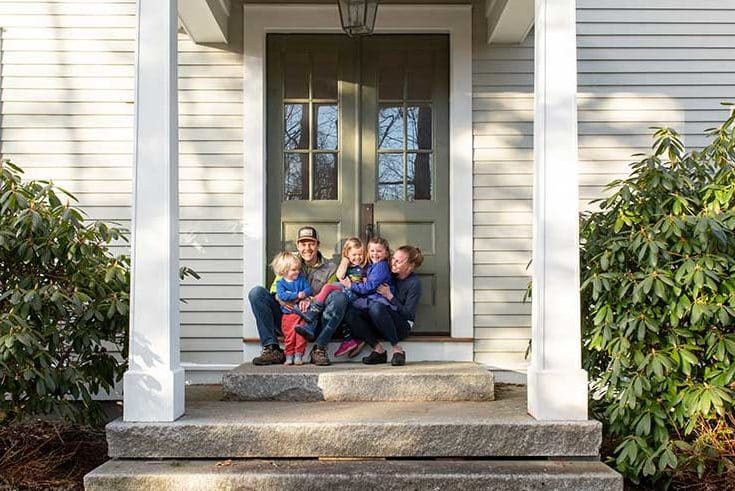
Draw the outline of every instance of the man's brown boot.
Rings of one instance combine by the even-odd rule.
[[[285,355],[278,345],[271,345],[262,348],[261,356],[255,357],[252,361],[253,365],[259,366],[277,364],[283,364],[285,361]]]
[[[311,363],[312,363],[318,366],[327,366],[331,365],[327,352],[327,348],[315,344],[311,351],[310,356]]]

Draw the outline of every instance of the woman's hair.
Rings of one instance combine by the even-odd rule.
[[[396,250],[401,251],[406,254],[408,258],[407,261],[414,268],[418,268],[422,264],[424,259],[421,250],[417,247],[409,245],[403,245]]]
[[[341,255],[343,258],[347,258],[349,253],[351,250],[360,248],[364,249],[364,245],[361,239],[357,237],[351,237],[346,239],[343,246]],[[363,264],[360,265],[364,267],[367,262],[367,255],[365,254],[363,258]]]
[[[378,244],[384,247],[387,253],[387,255],[386,259],[390,261],[390,260],[392,253],[389,244],[387,240],[383,238],[378,236],[373,236],[368,242],[368,248],[370,244]]]
[[[279,276],[283,276],[286,271],[290,268],[295,265],[300,269],[301,263],[299,259],[292,253],[288,252],[278,252],[272,260],[271,264],[274,274]]]

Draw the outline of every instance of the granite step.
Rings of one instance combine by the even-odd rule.
[[[201,491],[231,489],[278,491],[293,489],[346,490],[350,489],[381,490],[461,489],[466,491],[479,490],[554,490],[623,491],[623,482],[621,476],[600,462],[569,461],[388,461],[243,460],[225,461],[208,460],[186,461],[135,461],[113,460],[104,464],[85,476],[84,482],[86,491],[154,489],[158,491]]]
[[[176,421],[155,423],[114,421],[107,425],[109,456],[115,458],[265,458],[382,457],[421,458],[449,457],[598,457],[601,441],[601,424],[595,421],[538,421],[527,415],[524,389],[504,389],[502,398],[489,402],[322,402],[302,403],[271,401],[232,402],[200,401],[187,403],[187,413]]]
[[[225,374],[222,381],[222,391],[226,399],[243,401],[260,400],[304,401],[489,401],[494,399],[494,376],[482,365],[470,362],[419,362],[400,367],[393,367],[389,365],[368,365],[348,363],[338,363],[324,368],[312,365],[294,366],[273,365],[269,366],[254,366],[249,363],[243,364]]]

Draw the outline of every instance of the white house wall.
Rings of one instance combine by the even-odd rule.
[[[28,177],[49,178],[75,194],[90,217],[113,221],[129,228],[131,212],[135,15],[135,0],[77,1],[0,1],[0,26],[2,34],[0,153],[23,167]],[[203,279],[184,281],[181,294],[188,302],[181,305],[182,363],[236,364],[241,360],[242,290],[242,229],[242,55],[193,44],[183,33],[179,37],[180,103],[180,223],[181,263],[199,271]]]
[[[2,34],[0,153],[24,167],[30,177],[50,178],[76,194],[91,217],[130,224],[135,2],[131,0],[45,1],[0,1],[0,26]],[[726,112],[718,102],[735,97],[735,3],[723,0],[578,0],[579,109],[581,206],[601,194],[604,183],[625,174],[631,153],[647,150],[651,126],[670,125],[680,130],[691,145],[702,145],[702,131],[722,120]],[[182,33],[180,43],[181,262],[201,272],[201,281],[185,281],[182,291],[188,303],[182,305],[182,363],[221,365],[240,363],[242,355],[242,194],[242,55],[192,44]],[[513,373],[525,370],[524,355],[530,335],[530,305],[521,301],[530,276],[526,266],[531,256],[533,35],[521,46],[487,46],[483,1],[474,3],[473,58],[475,359],[501,370],[501,379],[523,380]]]

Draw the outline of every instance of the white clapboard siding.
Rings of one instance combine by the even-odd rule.
[[[633,153],[650,151],[652,126],[671,126],[681,133],[686,145],[698,147],[708,143],[703,131],[723,120],[727,112],[719,102],[735,99],[735,4],[730,0],[705,0],[694,3],[684,0],[577,0],[580,208],[592,209],[589,200],[608,195],[607,182],[627,176]],[[474,240],[475,360],[506,371],[523,370],[526,364],[524,356],[530,335],[530,304],[521,301],[530,277],[531,237],[533,114],[533,32],[521,46],[487,46],[482,14],[482,2],[475,2],[473,69],[474,197]]]
[[[75,194],[90,219],[104,219],[129,229],[132,184],[134,75],[136,8],[134,0],[19,0],[0,3],[1,54],[0,89],[2,116],[0,131],[0,153],[23,167],[28,178],[49,179]],[[181,333],[182,361],[209,364],[238,363],[241,359],[243,308],[242,277],[243,265],[242,192],[242,54],[194,44],[184,35],[179,35],[180,182],[180,254],[184,265],[194,268],[202,278],[182,280]],[[117,254],[129,252],[123,242],[112,247]]]

